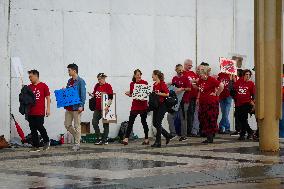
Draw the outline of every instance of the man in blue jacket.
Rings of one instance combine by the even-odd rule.
[[[73,63],[74,64],[70,64],[67,66],[69,75],[71,77],[68,81],[67,86],[67,88],[72,87],[76,87],[78,91],[81,103],[70,106],[65,107],[66,110],[65,115],[65,122],[64,124],[66,129],[72,134],[75,139],[75,144],[72,149],[77,152],[80,148],[81,130],[81,115],[84,109],[84,106],[86,98],[86,84],[84,80],[78,75],[78,67],[77,65]],[[74,119],[74,128],[72,124],[72,123]]]

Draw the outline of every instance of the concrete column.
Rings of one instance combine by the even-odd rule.
[[[279,150],[279,120],[281,116],[282,102],[281,88],[282,86],[282,0],[255,0],[255,32],[255,55],[256,77],[256,90],[257,94],[256,101],[256,109],[258,124],[260,131],[260,150],[263,151],[274,152]]]
[[[1,0],[0,3],[0,57],[0,64],[1,68],[0,81],[0,105],[1,109],[0,118],[0,135],[4,135],[7,140],[11,139],[10,138],[10,62],[8,37],[9,33],[9,0]]]

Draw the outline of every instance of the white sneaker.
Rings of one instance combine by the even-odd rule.
[[[38,148],[33,147],[31,150],[28,151],[32,153],[36,152],[40,152],[40,149]]]
[[[76,152],[80,150],[80,145],[79,144],[75,144],[72,148],[72,150]]]
[[[43,148],[44,151],[46,151],[50,149],[50,142],[49,142],[45,143],[45,144]]]

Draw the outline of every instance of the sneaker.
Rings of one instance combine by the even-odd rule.
[[[170,140],[174,140],[179,136],[175,135],[172,135],[170,138]]]
[[[237,131],[234,132],[229,135],[234,136],[239,136],[239,132]]]
[[[40,152],[40,149],[35,147],[34,147],[30,150],[28,151],[33,153],[34,152]]]
[[[45,144],[43,148],[44,151],[46,151],[50,149],[50,142],[49,142],[45,143]]]
[[[105,141],[101,140],[97,142],[96,141],[95,145],[108,145],[108,141]]]
[[[95,145],[102,145],[104,143],[102,142],[104,141],[100,140],[96,142],[95,141]]]
[[[72,148],[72,150],[76,152],[80,150],[80,145],[79,144],[75,144]]]
[[[180,137],[179,141],[181,142],[189,140],[185,137]]]

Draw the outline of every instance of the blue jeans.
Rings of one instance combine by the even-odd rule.
[[[219,124],[219,129],[222,131],[230,131],[230,126],[229,115],[232,101],[232,97],[228,96],[230,97],[228,97],[224,99],[220,100],[220,106],[222,114],[222,118]]]
[[[282,102],[282,118],[279,122],[279,136],[280,138],[284,138],[284,102]]]

